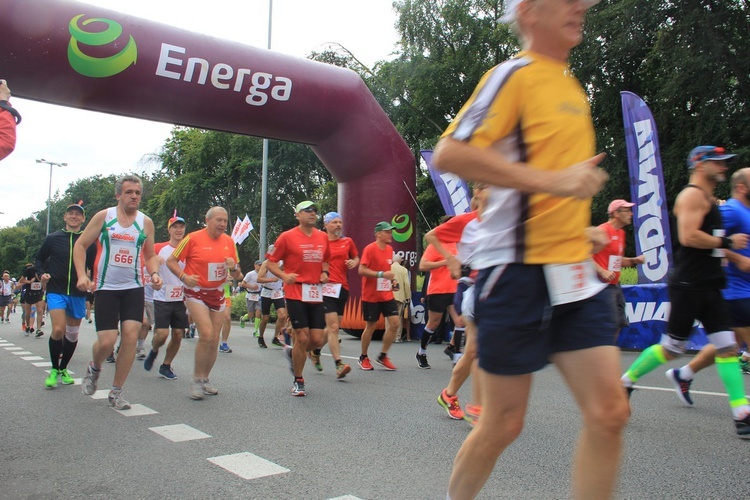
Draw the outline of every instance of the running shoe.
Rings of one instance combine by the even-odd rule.
[[[115,363],[116,361],[114,354],[114,350],[106,359],[105,361],[108,363]]]
[[[240,326],[240,327],[244,329],[245,327],[245,323],[246,321],[245,316],[241,316],[239,320]]]
[[[304,379],[295,379],[293,385],[292,391],[292,395],[296,397],[301,397],[306,396],[305,386]]]
[[[394,341],[394,343],[402,343],[402,338],[399,336],[397,336]]]
[[[260,335],[259,330],[255,329],[253,333],[253,335],[255,338],[259,338]]]
[[[110,406],[117,410],[126,410],[131,408],[131,404],[126,400],[124,398],[122,394],[122,390],[110,390],[108,397],[108,401]]]
[[[83,377],[82,390],[83,394],[88,395],[92,395],[96,392],[97,388],[98,379],[100,374],[100,370],[94,370],[90,363],[86,371],[84,378]]]
[[[455,348],[452,344],[448,344],[444,350],[443,352],[452,360],[455,353]]]
[[[143,365],[145,370],[150,372],[156,359],[158,355],[158,353],[150,349],[149,353],[144,361]]]
[[[742,419],[738,420],[734,419],[737,434],[745,438],[750,439],[750,413]]]
[[[323,371],[323,367],[320,361],[320,355],[318,354],[316,355],[313,351],[309,351],[308,355],[316,370],[320,372]]]
[[[267,344],[266,344],[264,339],[262,338],[258,338],[258,346],[261,348],[267,348]],[[278,342],[275,338],[274,341]]]
[[[172,371],[171,365],[166,365],[162,364],[159,369],[158,372],[160,377],[169,380],[175,380],[177,379],[177,375]]]
[[[45,381],[46,388],[51,389],[57,388],[58,382],[59,373],[58,369],[52,368],[49,375]]]
[[[232,351],[232,350],[228,345],[227,343],[222,343],[219,349],[220,352],[227,353],[231,353]]]
[[[87,322],[88,320],[88,324],[92,324],[92,319],[88,319]]]
[[[341,379],[345,377],[351,370],[351,368],[348,364],[342,363],[336,366],[336,377],[337,379]]]
[[[384,356],[382,357],[378,357],[375,361],[385,369],[389,371],[394,371],[397,369],[396,367],[391,361],[388,356]]]
[[[374,370],[374,369],[369,359],[370,358],[366,356],[358,360],[358,363],[361,369],[366,371],[370,371]]]
[[[30,329],[27,327],[26,327],[23,332],[23,335],[27,337],[28,337],[30,333]]]
[[[482,410],[481,406],[477,405],[467,404],[465,410],[465,414],[470,417],[477,419],[479,418]]]
[[[417,353],[416,355],[416,359],[418,363],[418,367],[421,369],[430,369],[431,367],[428,362],[426,354],[421,354]]]
[[[292,347],[288,346],[284,346],[284,355],[287,360],[290,371],[294,377],[294,370],[292,352]]]
[[[75,381],[67,369],[63,369],[59,371],[61,377],[61,381],[63,385],[72,385],[76,382]]]
[[[193,338],[195,337],[196,327],[194,323],[193,323],[189,325],[189,338]]]
[[[202,400],[204,396],[203,389],[203,381],[199,379],[193,379],[190,390],[190,398],[194,400]]]
[[[43,336],[44,334],[44,332],[40,330],[36,330],[35,337],[35,338],[39,338]]]
[[[444,408],[445,408],[450,418],[456,420],[460,420],[464,419],[465,415],[459,404],[457,395],[451,396],[448,395],[446,389],[443,389],[439,396],[438,395],[437,402]]]
[[[277,337],[274,337],[273,341],[272,339],[272,345],[280,347],[284,347],[285,344],[280,341]]]
[[[136,351],[136,359],[140,360],[146,358],[145,349],[141,346],[137,346]]]
[[[220,392],[210,383],[209,379],[204,379],[202,385],[202,390],[205,395],[216,395]]]
[[[464,354],[459,352],[454,354],[452,360],[452,365],[454,368]]]
[[[694,404],[690,394],[690,388],[693,380],[685,380],[679,377],[680,369],[669,369],[665,374],[666,377],[674,386],[678,397],[682,403],[690,407]]]
[[[740,359],[739,361],[741,370],[743,374],[748,375],[750,375],[750,363],[749,361]]]

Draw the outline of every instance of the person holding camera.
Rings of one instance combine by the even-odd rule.
[[[9,102],[11,92],[7,85],[6,80],[0,78],[0,160],[4,159],[14,151],[16,143],[16,127],[21,121],[21,116]]]

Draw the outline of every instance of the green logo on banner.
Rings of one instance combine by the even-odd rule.
[[[405,214],[393,216],[391,224],[395,228],[392,232],[392,236],[394,240],[400,243],[405,242],[411,238],[413,232],[413,228],[409,216]]]
[[[85,54],[79,49],[79,44],[85,46],[103,46],[114,42],[119,38],[123,30],[121,25],[114,21],[102,18],[93,18],[85,20],[81,24],[85,27],[94,22],[100,22],[108,25],[105,31],[87,32],[80,28],[78,22],[84,16],[82,14],[70,20],[69,29],[71,37],[68,49],[68,59],[71,66],[78,73],[88,77],[101,78],[113,76],[120,73],[137,62],[137,49],[135,41],[132,36],[123,50],[113,56],[97,58]]]

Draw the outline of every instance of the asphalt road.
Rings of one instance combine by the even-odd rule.
[[[0,499],[96,498],[167,499],[255,498],[260,499],[444,499],[454,455],[471,428],[466,422],[450,420],[435,399],[449,379],[451,366],[440,345],[428,347],[432,370],[418,370],[414,357],[417,343],[394,344],[391,355],[399,371],[362,372],[356,365],[359,341],[342,333],[342,349],[354,371],[343,381],[336,381],[331,356],[323,356],[324,371],[318,374],[308,363],[305,372],[308,397],[291,397],[291,378],[280,348],[259,349],[249,330],[234,327],[230,341],[233,353],[219,355],[211,380],[221,393],[198,402],[188,398],[195,340],[185,340],[173,367],[179,378],[170,382],[142,369],[142,361],[135,362],[124,392],[134,408],[120,413],[108,407],[106,400],[83,395],[78,385],[45,390],[46,367],[32,364],[48,361],[48,340],[22,336],[16,314],[12,324],[0,324],[0,422],[3,428],[0,444]],[[682,408],[660,369],[644,378],[633,398],[633,414],[628,428],[618,498],[633,499],[747,498],[750,491],[750,442],[736,438],[724,391],[713,368],[701,374],[694,386],[696,407]],[[555,369],[549,367],[536,375],[526,429],[499,461],[479,498],[528,499],[569,498],[570,457],[579,425],[577,410]],[[79,349],[69,367],[81,378],[95,337],[93,325],[83,324]],[[109,388],[115,367],[105,364],[99,389]],[[623,352],[623,365],[629,364],[636,354]],[[471,400],[468,386],[460,395],[463,402]],[[373,342],[370,354],[374,358],[380,343]]]

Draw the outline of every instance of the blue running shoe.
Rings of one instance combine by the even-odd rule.
[[[159,376],[168,380],[175,380],[177,379],[177,375],[172,371],[171,365],[166,365],[162,364],[159,369]]]
[[[158,355],[158,353],[152,350],[150,350],[150,351],[146,358],[145,358],[143,366],[146,371],[151,371],[151,370],[156,359]]]
[[[666,378],[674,385],[677,395],[681,402],[687,406],[693,406],[693,401],[690,394],[690,388],[693,380],[685,380],[680,377],[680,369],[670,369],[665,374]]]

